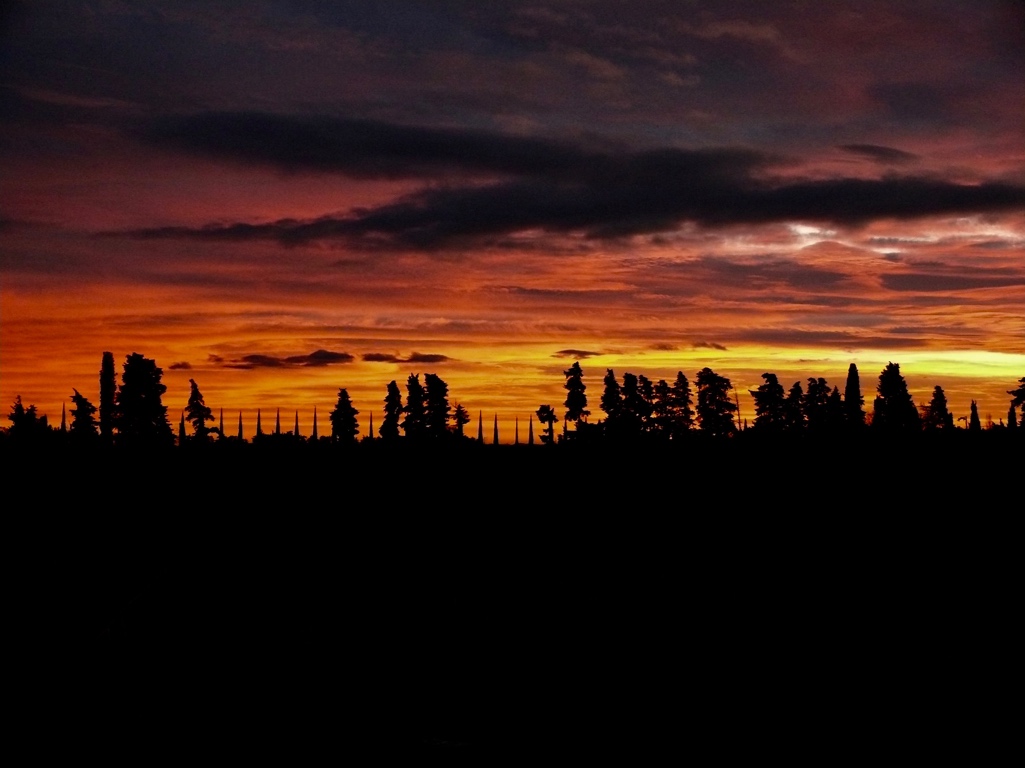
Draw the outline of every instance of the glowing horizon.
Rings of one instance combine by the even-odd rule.
[[[323,426],[341,387],[354,399],[363,437],[373,410],[376,430],[388,381],[436,372],[474,419],[482,413],[487,443],[497,414],[502,443],[544,402],[563,411],[563,370],[580,360],[594,422],[606,369],[671,380],[681,369],[691,381],[705,365],[731,380],[739,395],[741,420],[754,418],[749,391],[770,371],[785,385],[819,376],[843,390],[848,364],[857,364],[867,411],[885,363],[898,362],[918,406],[942,385],[956,417],[976,401],[983,421],[1005,419],[1012,390],[1025,372],[1025,137],[1021,130],[1025,52],[1013,33],[1025,20],[1016,4],[939,4],[927,10],[839,2],[797,12],[783,5],[715,6],[693,15],[654,4],[511,3],[484,11],[419,6],[406,18],[314,1],[301,14],[272,2],[226,11],[156,1],[70,10],[46,3],[18,5],[0,32],[9,54],[1,114],[0,401],[8,410],[17,395],[56,425],[74,387],[96,404],[101,352],[112,351],[119,376],[126,355],[140,352],[163,368],[169,419],[175,428],[193,377],[232,435],[241,409],[245,436],[254,434],[257,407],[310,434],[314,406]]]

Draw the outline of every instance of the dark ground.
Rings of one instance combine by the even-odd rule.
[[[81,753],[140,758],[172,752],[215,757],[373,756],[445,764],[585,758],[696,757],[717,762],[768,755],[800,762],[938,756],[986,760],[1010,733],[1010,712],[993,703],[1010,685],[1008,658],[1017,647],[1021,576],[1020,497],[1007,473],[1021,464],[978,454],[849,455],[820,451],[777,451],[770,461],[747,454],[647,455],[635,451],[554,459],[540,450],[496,459],[494,455],[289,458],[232,460],[197,456],[129,463],[8,460],[10,476],[32,491],[8,509],[14,567],[9,587],[20,609],[11,631],[26,650],[13,657],[30,678],[22,711],[27,729],[44,731],[39,748],[76,745]]]

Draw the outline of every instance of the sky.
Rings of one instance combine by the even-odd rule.
[[[176,426],[193,380],[233,433],[241,411],[247,438],[281,411],[282,428],[309,434],[315,408],[322,435],[341,387],[353,397],[363,435],[380,425],[387,382],[435,372],[490,439],[497,416],[501,442],[524,441],[530,415],[544,402],[563,412],[565,369],[580,361],[593,421],[603,417],[599,404],[606,369],[669,380],[709,367],[736,387],[742,420],[754,418],[750,391],[771,371],[785,387],[820,376],[843,391],[849,364],[857,365],[868,411],[883,367],[897,362],[919,406],[941,385],[956,419],[976,400],[983,423],[1004,419],[1025,365],[1025,4],[993,0],[744,2],[559,0],[502,3],[395,1],[34,0],[3,3],[0,24],[0,404],[33,404],[56,425],[75,388],[97,404],[102,352],[113,352],[118,372],[129,354],[141,353],[162,367],[170,422]]]

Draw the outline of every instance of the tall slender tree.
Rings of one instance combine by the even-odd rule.
[[[859,427],[864,426],[866,415],[864,408],[864,399],[860,386],[860,377],[856,364],[850,363],[844,391],[844,403],[845,421],[850,426]]]
[[[568,392],[564,403],[565,409],[565,422],[575,422],[586,421],[590,413],[587,406],[586,386],[583,381],[583,373],[579,362],[575,361],[571,367],[564,371],[565,381],[564,387]]]
[[[115,407],[116,393],[117,389],[115,363],[113,353],[105,350],[102,355],[101,366],[99,377],[100,388],[99,411],[99,421],[100,435],[104,445],[113,445],[115,418],[116,420]]]
[[[970,416],[968,428],[970,432],[981,432],[981,424],[976,401],[973,399],[970,406]]]
[[[402,399],[400,391],[396,381],[392,380],[387,386],[387,393],[384,400],[384,418],[379,429],[379,436],[385,440],[393,440],[399,437],[399,426],[403,411]]]

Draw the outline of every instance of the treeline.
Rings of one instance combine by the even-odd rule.
[[[731,380],[706,367],[698,372],[693,385],[681,370],[672,383],[626,372],[619,379],[611,368],[606,370],[599,406],[605,417],[592,420],[584,373],[578,361],[564,371],[566,396],[561,419],[557,407],[543,403],[530,416],[526,444],[534,443],[533,418],[539,419],[541,444],[675,444],[698,437],[717,440],[747,436],[889,436],[962,431],[950,412],[942,386],[935,387],[928,405],[915,405],[898,364],[890,362],[879,374],[871,407],[867,409],[856,364],[850,364],[843,392],[819,376],[784,387],[773,372],[762,374],[763,383],[751,391],[755,410],[752,422],[739,418],[739,398]],[[126,357],[118,383],[112,352],[103,352],[99,377],[99,405],[72,389],[70,416],[65,411],[57,428],[18,395],[7,418],[12,424],[0,432],[2,443],[11,447],[64,446],[142,449],[244,444],[285,447],[304,445],[355,446],[360,431],[359,414],[345,388],[341,388],[322,434],[315,413],[310,437],[299,435],[297,414],[293,431],[282,432],[279,410],[273,429],[265,430],[258,410],[256,432],[247,440],[240,411],[237,428],[231,431],[207,406],[196,380],[190,379],[191,392],[175,434],[163,403],[162,369],[153,360],[135,352]],[[435,373],[409,374],[403,395],[396,381],[388,382],[383,403],[384,417],[374,435],[373,415],[365,442],[397,445],[418,443],[479,444],[485,442],[482,422],[475,438],[464,434],[471,417],[461,402],[450,403],[448,384]],[[972,432],[999,430],[1019,434],[1019,409],[1025,408],[1025,380],[1023,376],[1012,390],[1006,420],[983,428],[974,399],[962,430]],[[562,432],[556,436],[555,425],[562,421]]]

